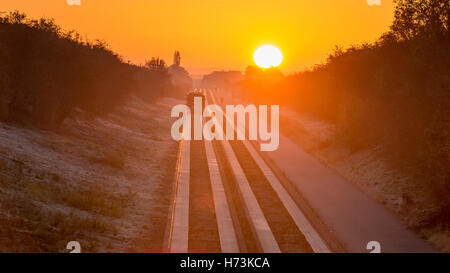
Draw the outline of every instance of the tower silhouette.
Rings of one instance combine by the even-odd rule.
[[[180,66],[181,62],[181,58],[180,53],[179,51],[175,51],[174,56],[174,60],[173,62],[175,66]]]

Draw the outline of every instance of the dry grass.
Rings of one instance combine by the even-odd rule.
[[[450,232],[448,227],[445,227],[442,226],[438,227],[434,228],[436,229],[426,230],[421,233],[427,238],[428,238],[428,241],[437,246],[441,251],[446,253],[450,253]]]
[[[101,247],[98,243],[98,235],[111,236],[117,232],[113,224],[101,218],[89,215],[81,215],[63,210],[53,209],[40,205],[29,199],[18,195],[9,198],[6,202],[1,204],[1,212],[3,220],[0,231],[0,236],[1,244],[0,251],[17,252],[64,252],[67,242],[75,239],[83,245],[83,252],[92,252]]]
[[[123,209],[127,207],[133,206],[133,198],[134,194],[130,192],[126,194],[115,194],[107,193],[98,186],[92,186],[86,189],[71,189],[63,188],[54,183],[51,183],[39,181],[40,182],[27,182],[24,188],[24,192],[28,198],[47,204],[52,203],[56,203],[75,208],[76,209],[101,214],[106,216],[118,218],[123,215]]]
[[[124,170],[125,166],[125,162],[123,156],[117,152],[109,151],[107,152],[103,152],[100,156],[92,157],[90,158],[90,162],[100,164],[111,167],[114,169],[120,170]]]
[[[374,148],[358,150],[352,150],[340,142],[335,140],[333,127],[330,127],[330,135],[325,131],[316,131],[315,123],[310,123],[299,115],[286,116],[286,113],[280,117],[280,127],[282,132],[299,144],[304,150],[318,158],[361,189],[388,209],[395,213],[406,225],[435,246],[441,251],[450,252],[450,207],[444,193],[442,198],[437,198],[427,177],[419,179],[410,174],[396,168],[390,164],[385,154],[384,145]]]
[[[125,209],[134,206],[134,193],[120,194],[112,194],[98,186],[85,187],[81,189],[71,188],[59,175],[52,173],[41,175],[35,175],[39,179],[29,180],[25,179],[19,173],[12,177],[0,177],[0,182],[3,191],[10,192],[4,198],[0,198],[0,216],[3,222],[0,226],[0,251],[17,252],[64,252],[67,242],[75,239],[83,245],[83,252],[95,252],[103,246],[99,245],[102,235],[112,237],[117,236],[117,230],[109,219],[122,217]],[[41,176],[52,177],[50,181],[40,180]]]
[[[170,124],[165,122],[157,122],[152,119],[171,109],[172,101],[156,105],[149,105],[138,99],[129,102],[132,110],[129,115],[119,114],[97,119],[82,119],[74,118],[66,121],[59,134],[0,123],[0,252],[67,252],[66,245],[69,241],[79,241],[83,252],[119,252],[128,250],[136,252],[161,251],[172,187],[173,170],[176,160],[176,143],[167,141],[162,136],[170,131]],[[140,128],[147,128],[150,124],[154,124],[155,131],[144,134],[140,132]],[[151,137],[160,135],[164,141],[156,143]]]

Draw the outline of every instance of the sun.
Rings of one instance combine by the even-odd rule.
[[[280,65],[282,63],[283,57],[283,56],[280,50],[276,47],[272,45],[263,45],[256,50],[253,55],[254,61],[259,67],[264,68],[276,67]]]

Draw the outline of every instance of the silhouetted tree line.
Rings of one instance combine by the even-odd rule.
[[[236,71],[230,70],[232,71],[214,71],[211,73],[203,76],[202,81],[202,86],[206,88],[217,88],[230,89],[234,89],[243,78],[242,72],[240,71]]]
[[[450,85],[449,0],[398,0],[396,4],[393,23],[389,31],[373,44],[365,44],[345,49],[337,48],[329,57],[325,64],[319,65],[308,71],[284,77],[273,70],[262,71],[255,68],[248,70],[242,85],[244,95],[253,100],[286,105],[305,113],[311,114],[337,124],[337,136],[335,140],[356,151],[362,148],[381,146],[385,148],[386,155],[395,165],[422,180],[435,191],[437,199],[442,201],[443,211],[447,213],[447,222],[450,209]]]
[[[169,78],[163,61],[159,59],[156,67],[151,60],[146,66],[138,66],[125,62],[102,41],[98,40],[93,42],[82,39],[80,34],[73,31],[64,31],[51,19],[30,20],[22,13],[16,11],[0,18],[0,119],[4,121],[16,122],[48,129],[57,128],[61,122],[77,108],[93,115],[104,113],[121,104],[131,92],[147,99],[152,99],[162,94],[164,90],[170,88]]]

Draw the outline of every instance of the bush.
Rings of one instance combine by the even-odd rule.
[[[162,93],[163,89],[168,88],[168,75],[142,67],[123,62],[119,56],[108,48],[105,42],[98,40],[94,42],[80,40],[80,35],[73,31],[65,32],[51,19],[30,20],[23,14],[19,12],[13,12],[8,15],[0,18],[0,89],[0,118],[15,122],[37,126],[46,129],[56,129],[74,108],[80,108],[94,115],[102,114],[121,104],[132,91],[148,99],[153,99]]]
[[[256,73],[249,68],[241,88],[252,101],[292,107],[300,112],[314,115],[336,124],[337,132],[336,141],[353,150],[382,146],[390,163],[423,182],[434,191],[437,200],[447,200],[450,195],[450,174],[447,169],[450,164],[450,69],[450,42],[448,24],[448,0],[427,1],[409,0],[398,1],[393,25],[390,31],[373,44],[366,44],[351,47],[345,50],[338,48],[330,55],[326,63],[307,71],[279,79],[274,83],[269,82],[273,75],[273,71],[261,71]],[[409,18],[404,12],[415,15]]]

